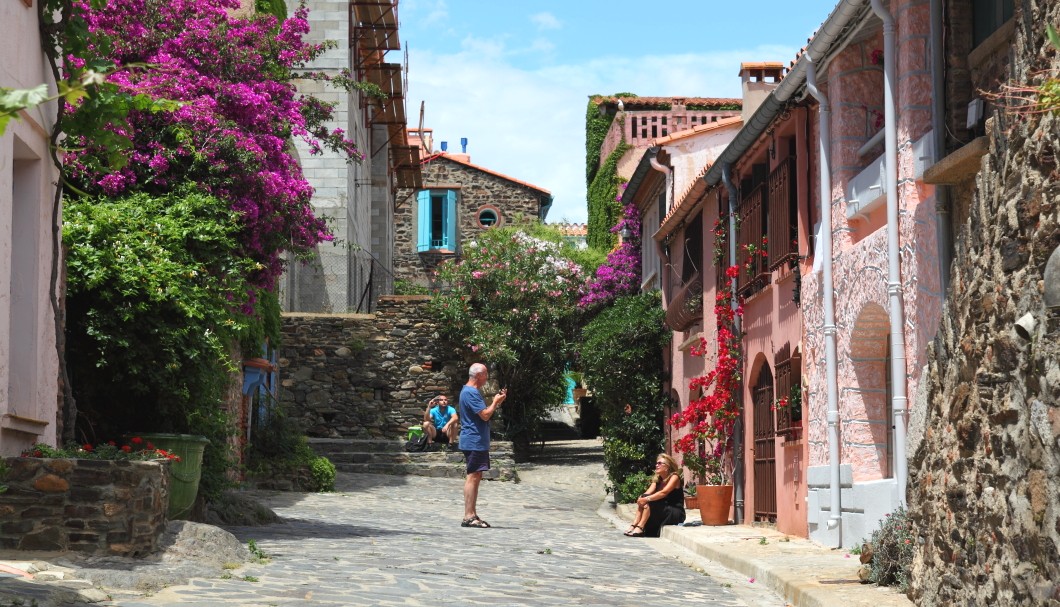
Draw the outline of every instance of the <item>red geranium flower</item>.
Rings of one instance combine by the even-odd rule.
[[[121,447],[121,449],[122,451],[127,453],[131,452],[132,449],[131,448],[129,445],[125,445]]]
[[[93,448],[91,444],[85,443],[82,447],[83,450],[90,452],[94,449]]]
[[[143,439],[139,437],[134,437],[130,440],[133,444],[138,445],[142,443]]]

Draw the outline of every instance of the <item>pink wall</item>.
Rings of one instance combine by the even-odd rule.
[[[874,51],[883,51],[882,33],[875,36],[849,46],[832,60],[823,87],[832,104],[832,224],[835,249],[833,265],[836,309],[841,462],[852,466],[854,482],[892,477],[888,443],[889,414],[887,352],[889,333],[887,278],[888,271],[885,206],[865,221],[847,220],[845,192],[849,181],[884,150],[882,144],[861,159],[856,152],[878,129],[875,112],[883,113],[883,61],[874,61]],[[897,20],[898,60],[897,110],[898,117],[900,245],[909,403],[914,401],[928,343],[937,329],[941,303],[933,188],[915,182],[912,143],[931,130],[927,2],[894,1],[890,7]],[[826,400],[823,319],[819,299],[804,307],[806,318],[806,367],[809,458],[811,467],[828,464],[825,416]],[[820,293],[820,275],[807,273],[804,279],[805,293]]]

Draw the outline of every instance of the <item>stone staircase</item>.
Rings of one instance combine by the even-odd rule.
[[[315,453],[328,458],[340,472],[422,476],[452,478],[463,478],[465,474],[464,455],[458,450],[449,450],[447,446],[435,451],[411,453],[404,451],[404,441],[379,439],[350,439],[309,438],[308,443]],[[517,471],[512,455],[511,442],[492,441],[490,453],[491,459],[491,469],[483,474],[483,478],[489,480],[518,481]]]

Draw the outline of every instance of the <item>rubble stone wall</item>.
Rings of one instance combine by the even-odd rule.
[[[154,552],[167,523],[166,516],[169,500],[169,482],[168,463],[145,461],[128,461],[8,457],[3,460],[8,471],[3,483],[8,487],[0,498],[0,549],[40,551],[73,551],[104,555],[145,556]]]
[[[1043,276],[1048,258],[1060,243],[1060,172],[1056,161],[1060,150],[1060,116],[1048,113],[1031,115],[1011,110],[996,112],[988,122],[989,152],[983,159],[966,221],[954,227],[957,235],[952,279],[940,332],[931,349],[926,378],[927,416],[921,429],[911,426],[909,496],[910,513],[920,545],[915,558],[911,596],[918,605],[1060,605],[1060,310],[1045,309]],[[1045,41],[1045,23],[1060,24],[1060,3],[1056,0],[1017,2],[1013,70],[1016,82],[1033,85],[1060,73],[1060,53]],[[1014,322],[1029,313],[1035,322],[1025,339],[1014,330]]]
[[[281,402],[288,405],[312,437],[397,439],[405,435],[408,427],[421,421],[427,403],[436,393],[448,394],[453,401],[467,376],[467,364],[440,342],[436,326],[426,312],[427,296],[389,296],[380,299],[376,313],[369,315],[331,315],[287,314],[283,315],[283,340],[280,350]]]

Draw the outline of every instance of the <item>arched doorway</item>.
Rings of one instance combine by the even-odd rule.
[[[773,377],[768,364],[763,364],[752,390],[753,430],[754,442],[754,521],[777,522],[776,466],[776,430],[774,412],[774,390]]]

